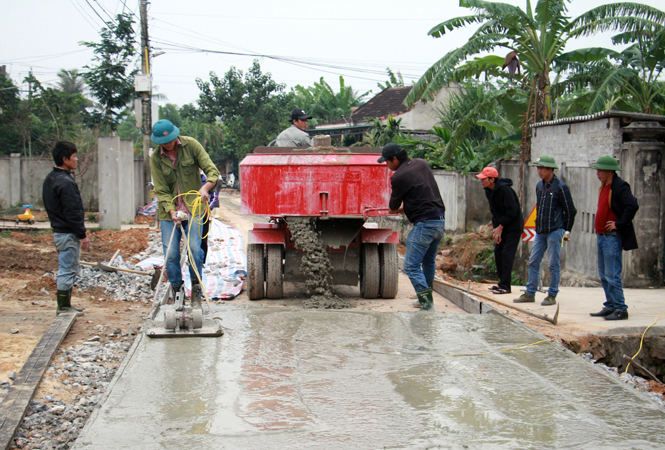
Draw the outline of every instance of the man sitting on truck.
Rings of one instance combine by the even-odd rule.
[[[311,140],[309,134],[304,131],[307,129],[308,120],[313,117],[307,114],[306,114],[304,110],[296,107],[291,114],[291,118],[289,121],[292,125],[279,134],[275,142],[275,146],[282,147],[311,147]]]

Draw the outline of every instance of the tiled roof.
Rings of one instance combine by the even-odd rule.
[[[406,112],[410,109],[403,104],[404,99],[409,93],[413,86],[406,87],[398,87],[388,88],[384,90],[355,111],[350,116],[352,122],[356,123],[365,121],[366,118],[379,118],[384,119],[390,115],[396,116]]]
[[[582,122],[599,119],[607,117],[616,117],[629,118],[634,120],[655,121],[665,121],[665,116],[661,115],[640,113],[628,112],[613,110],[604,111],[589,115],[582,116],[568,117],[555,120],[546,121],[530,124],[530,128],[535,128],[552,125],[558,125],[568,123]]]

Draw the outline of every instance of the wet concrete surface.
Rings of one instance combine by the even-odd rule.
[[[222,317],[226,333],[222,338],[152,339],[140,336],[102,405],[91,418],[73,448],[78,449],[160,449],[169,448],[230,449],[329,449],[428,448],[461,449],[567,448],[574,449],[663,448],[665,412],[640,393],[612,379],[591,364],[551,341],[516,349],[541,340],[542,336],[498,314],[474,315],[404,312],[391,313],[353,310],[326,311],[234,305],[214,305],[216,316]]]

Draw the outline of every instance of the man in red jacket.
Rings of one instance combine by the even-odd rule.
[[[598,207],[595,220],[595,230],[597,235],[598,271],[605,294],[606,300],[601,311],[589,315],[603,318],[607,320],[628,320],[628,314],[623,292],[621,273],[622,269],[622,249],[627,251],[638,248],[636,237],[632,221],[639,208],[636,198],[632,194],[629,184],[617,176],[616,172],[621,170],[616,159],[610,156],[603,156],[591,167],[597,170],[597,176],[601,183],[599,194]]]

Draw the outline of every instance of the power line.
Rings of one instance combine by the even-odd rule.
[[[355,67],[341,65],[337,64],[317,62],[301,58],[286,57],[280,56],[255,53],[235,52],[205,49],[189,46],[161,40],[153,39],[153,41],[165,45],[170,45],[185,51],[194,52],[231,55],[240,56],[247,56],[270,59],[303,67],[311,66],[316,68],[335,69],[343,71],[348,71],[373,75],[378,75],[385,76],[385,70],[379,70]],[[401,74],[405,77],[410,78],[419,78],[419,75],[405,74]],[[375,80],[370,78],[357,77],[362,79]]]
[[[90,20],[95,20],[86,12],[83,9],[80,5],[74,2],[74,0],[70,0],[70,2],[79,13],[93,29],[98,30],[99,30],[99,27],[91,22]],[[88,19],[89,17],[90,19],[89,21]],[[88,17],[85,16],[87,15]]]
[[[103,23],[105,24],[106,22],[92,5],[93,4],[90,4],[89,0],[85,0],[85,1],[95,13],[100,19],[102,22]]]
[[[428,19],[416,19],[394,18],[383,19],[379,18],[331,18],[311,17],[307,18],[285,17],[272,17],[250,16],[209,15],[203,14],[171,13],[167,13],[161,12],[155,14],[162,15],[174,15],[181,16],[204,17],[214,18],[214,17],[234,19],[265,20],[279,20],[302,21],[342,21],[347,22],[351,21],[368,22],[376,22],[387,21],[392,22],[419,21],[436,22],[436,19],[426,18]]]
[[[94,0],[95,2],[109,18],[113,23],[115,20],[103,6],[97,1],[99,0]]]

